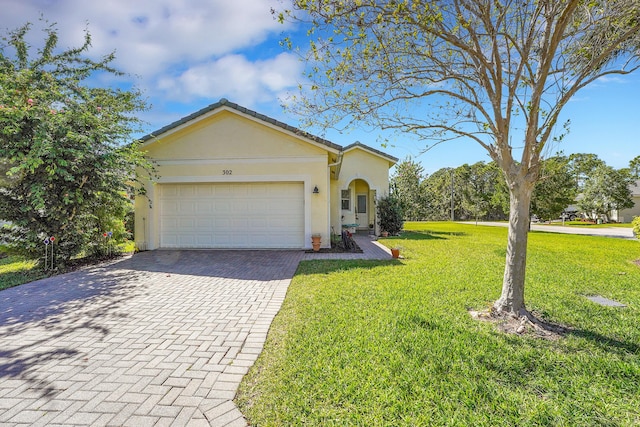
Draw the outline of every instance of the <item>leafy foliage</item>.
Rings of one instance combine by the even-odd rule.
[[[595,219],[600,216],[608,216],[614,210],[620,210],[630,208],[634,206],[630,187],[632,180],[629,175],[605,165],[600,165],[595,169],[593,173],[586,181],[583,190],[581,199],[578,203],[581,209]]]
[[[388,196],[382,198],[377,201],[377,212],[381,229],[393,235],[399,233],[402,229],[404,221],[403,220],[403,214],[401,205],[398,199],[392,196]]]
[[[421,207],[419,220],[450,220],[452,196],[454,200],[455,218],[461,220],[477,219],[490,220],[505,220],[509,215],[509,196],[505,181],[499,168],[495,162],[478,162],[472,165],[465,164],[456,168],[442,168],[422,180],[417,191],[415,189],[415,179],[412,189],[407,185],[392,185],[396,197],[401,200],[408,198],[404,193],[411,191],[413,200],[426,200]],[[544,220],[558,218],[567,207],[576,203],[579,185],[583,189],[591,180],[590,187],[594,187],[599,168],[612,169],[594,154],[577,153],[568,157],[558,154],[542,161],[541,176],[532,194],[531,213]],[[623,196],[627,194],[624,186],[630,182],[628,169],[615,171],[617,184],[602,187],[600,198],[606,197],[614,201],[616,191]],[[619,202],[616,206],[630,206]]]
[[[424,219],[426,210],[428,209],[428,202],[426,199],[425,194],[421,192],[421,183],[425,177],[424,168],[418,163],[409,158],[396,165],[395,172],[391,178],[390,186],[394,196],[400,204],[406,220],[419,220]]]
[[[462,188],[462,207],[467,213],[467,217],[474,218],[476,221],[485,216],[492,211],[496,201],[495,196],[498,190],[499,184],[505,180],[494,162],[487,164],[483,162],[478,162],[472,165],[465,164],[456,170],[457,181],[461,182]]]
[[[443,168],[435,172],[423,181],[421,188],[425,195],[431,202],[425,214],[425,220],[447,220],[451,218],[451,201],[453,197],[454,218],[459,220],[480,219],[502,220],[506,218],[505,209],[508,213],[508,195],[502,174],[494,162],[487,163],[479,162],[472,165],[465,164],[456,168]],[[506,208],[502,208],[506,198]]]
[[[577,195],[577,187],[574,177],[569,168],[569,158],[562,156],[555,156],[543,161],[541,177],[537,183],[532,196],[531,207],[531,212],[536,215],[541,219],[554,219],[559,217],[563,211],[570,205],[574,203]]]
[[[632,222],[633,230],[633,231],[635,235],[639,240],[640,238],[640,216],[636,217],[635,216]]]
[[[58,35],[55,26],[48,26],[43,47],[32,56],[26,39],[32,27],[29,23],[3,37],[6,44],[0,51],[0,155],[7,177],[0,191],[0,218],[12,222],[3,231],[3,237],[13,249],[32,255],[39,254],[45,236],[55,236],[56,252],[62,262],[79,253],[100,246],[103,232],[111,231],[115,241],[129,236],[123,220],[131,207],[130,197],[134,195],[139,172],[152,170],[136,143],[130,144],[130,134],[138,130],[139,120],[132,114],[147,108],[138,91],[90,86],[92,77],[99,75],[121,75],[109,65],[114,58],[113,53],[96,61],[84,57],[91,45],[90,33],[86,32],[83,46],[60,51],[57,47]]]
[[[629,168],[632,178],[636,179],[640,179],[640,156],[637,156],[629,162]]]
[[[455,170],[451,168],[441,168],[426,178],[421,185],[421,191],[430,201],[429,208],[426,210],[424,220],[447,220],[451,218],[451,200],[454,199],[454,209],[460,209],[460,195],[462,194],[459,190],[460,181],[455,179]],[[461,218],[460,212],[456,211],[455,218]],[[454,188],[452,195],[452,179]]]
[[[579,191],[582,191],[588,178],[593,175],[595,171],[598,167],[606,165],[607,164],[596,155],[591,153],[574,153],[569,156],[569,165],[570,172],[573,176]]]

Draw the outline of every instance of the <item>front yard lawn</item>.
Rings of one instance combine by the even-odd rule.
[[[526,295],[529,307],[547,320],[571,327],[573,331],[556,341],[498,333],[493,325],[472,320],[467,310],[487,308],[500,294],[506,243],[506,229],[449,223],[407,223],[404,236],[381,241],[389,246],[400,244],[405,258],[399,261],[309,261],[300,264],[281,310],[272,325],[263,353],[242,383],[236,401],[252,426],[432,426],[443,425],[476,426],[604,425],[623,426],[640,424],[640,267],[633,262],[640,259],[640,242],[596,237],[531,232]],[[584,297],[597,294],[624,303],[626,308],[602,307]]]

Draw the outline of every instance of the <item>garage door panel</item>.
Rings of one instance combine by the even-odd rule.
[[[168,197],[174,197],[178,195],[179,188],[176,186],[163,186],[163,196]]]
[[[246,218],[236,217],[238,218],[234,218],[229,221],[229,228],[232,230],[240,230],[249,226],[248,221]],[[246,234],[241,232],[240,234]]]
[[[214,191],[212,187],[210,186],[198,186],[196,189],[196,193],[198,197],[210,198],[214,195]]]
[[[160,207],[160,247],[226,248],[300,248],[304,246],[304,187],[302,183],[217,183],[213,184],[162,184]]]
[[[212,241],[213,237],[213,233],[206,233],[208,234],[203,234],[196,236],[196,240],[199,247],[205,247]]]
[[[193,198],[196,194],[196,188],[192,186],[179,186],[177,192],[176,190],[177,195],[181,197],[182,198]]]
[[[196,221],[196,225],[197,229],[203,231],[201,232],[209,231],[213,231],[214,227],[210,217],[206,217],[204,218],[197,218]]]
[[[275,229],[283,229],[285,232],[288,226],[288,221],[284,218],[269,218],[266,225],[267,227]]]
[[[209,215],[213,213],[213,207],[214,207],[211,201],[205,200],[207,201],[197,201],[196,204],[196,213],[200,215],[204,215],[205,214]]]
[[[167,201],[163,206],[163,211],[167,214],[177,214],[178,212],[178,206],[177,202],[169,201]]]
[[[214,229],[216,229],[217,233],[218,233],[222,234],[224,229],[230,229],[231,227],[231,219],[229,218],[224,218],[214,217],[213,219]]]
[[[249,209],[255,209],[259,205],[253,206],[250,205],[249,201],[245,200],[234,200],[231,204],[231,209],[232,211],[238,213],[236,214],[242,215],[245,210]]]

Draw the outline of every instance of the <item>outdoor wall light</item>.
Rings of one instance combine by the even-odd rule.
[[[317,186],[318,185],[314,186],[313,193],[314,194],[319,194],[319,190]]]

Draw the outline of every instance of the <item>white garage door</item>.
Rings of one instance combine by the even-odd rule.
[[[304,240],[304,202],[303,183],[211,183],[207,184],[161,184],[160,217],[160,246],[164,248],[302,248]]]

